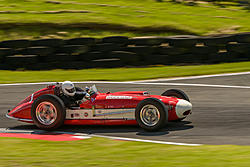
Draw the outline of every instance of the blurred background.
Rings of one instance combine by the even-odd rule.
[[[142,67],[150,65],[186,65],[209,64],[230,62],[249,61],[250,43],[250,24],[249,19],[250,1],[246,0],[200,1],[178,0],[69,0],[0,0],[0,70],[35,70],[68,69],[103,68],[120,67]]]
[[[33,39],[58,38],[93,37],[103,37],[113,35],[119,35],[132,37],[139,36],[161,36],[189,34],[196,35],[203,35],[227,33],[233,33],[249,31],[250,27],[249,16],[250,4],[250,0],[211,0],[209,1],[201,0],[125,0],[36,0],[0,0],[0,36],[2,40],[17,39]]]

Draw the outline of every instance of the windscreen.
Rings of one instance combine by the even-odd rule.
[[[96,85],[92,85],[89,90],[89,94],[92,95],[97,93],[98,91],[96,87]]]

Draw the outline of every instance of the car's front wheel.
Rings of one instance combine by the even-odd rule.
[[[135,116],[136,120],[139,125],[139,126],[148,131],[155,131],[161,129],[165,124],[166,126],[168,111],[165,111],[165,109],[164,104],[163,104],[159,101],[157,99],[149,98],[147,99],[145,99],[138,104],[135,112]]]
[[[66,113],[63,101],[58,97],[54,95],[48,94],[38,97],[34,102],[33,102],[31,110],[31,115],[34,123],[38,128],[46,130],[54,130],[59,127],[63,124],[65,119]]]

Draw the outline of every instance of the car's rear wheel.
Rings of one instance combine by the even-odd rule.
[[[163,104],[157,100],[152,98],[149,98],[142,101],[137,105],[135,113],[136,120],[139,125],[139,126],[148,131],[154,131],[158,130],[164,126],[165,124],[166,126],[167,118],[167,114],[168,114],[165,110]]]
[[[186,100],[186,101],[190,102],[190,100],[186,93],[185,94],[182,90],[176,89],[170,89],[161,94],[161,96],[166,96],[173,97]],[[185,118],[181,118],[174,121],[178,122],[181,121],[187,117],[183,117]]]
[[[167,96],[174,97],[178,98],[183,99],[190,102],[189,98],[186,93],[185,94],[182,90],[176,89],[170,89],[161,94],[161,96]]]
[[[65,119],[66,113],[63,101],[58,97],[54,95],[46,94],[48,95],[43,95],[39,97],[33,102],[31,110],[31,115],[34,123],[38,128],[46,130],[54,130],[59,127],[63,124]]]

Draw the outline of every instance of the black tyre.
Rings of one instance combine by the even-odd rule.
[[[166,96],[175,97],[181,99],[183,99],[190,102],[190,100],[188,96],[181,90],[177,89],[171,89],[169,90],[168,90],[161,94],[161,96]],[[187,117],[183,117],[185,118],[181,118],[174,121],[177,122],[181,121]]]
[[[96,40],[95,38],[74,38],[72,39],[66,40],[66,45],[89,45],[87,46],[95,44]]]
[[[141,127],[145,130],[150,131],[156,131],[160,129],[164,126],[166,125],[168,118],[168,110],[165,109],[165,106],[160,100],[152,98],[148,98],[141,101],[137,106],[135,112],[135,116],[136,120],[140,127]]]
[[[55,47],[59,47],[63,45],[64,44],[64,40],[60,39],[40,39],[38,40],[33,40],[31,43],[32,46],[42,46]]]
[[[30,40],[9,40],[5,41],[2,41],[0,44],[2,47],[11,48],[24,48],[29,47],[29,46],[31,42]]]
[[[54,50],[53,48],[45,47],[30,47],[28,48],[27,48],[22,51],[21,50],[21,54],[28,55],[33,55],[46,56],[52,54],[53,54]]]
[[[47,94],[39,97],[33,102],[31,110],[31,114],[34,124],[39,128],[45,130],[54,130],[61,126],[64,122],[66,114],[66,112],[64,104],[62,100],[58,97],[54,95]]]
[[[168,90],[161,94],[161,96],[169,96],[179,98],[179,99],[183,99],[190,102],[189,98],[182,90],[176,89],[172,89]]]
[[[128,37],[122,36],[111,36],[107,37],[104,37],[102,40],[103,43],[110,43],[123,44],[127,44],[128,42]]]

